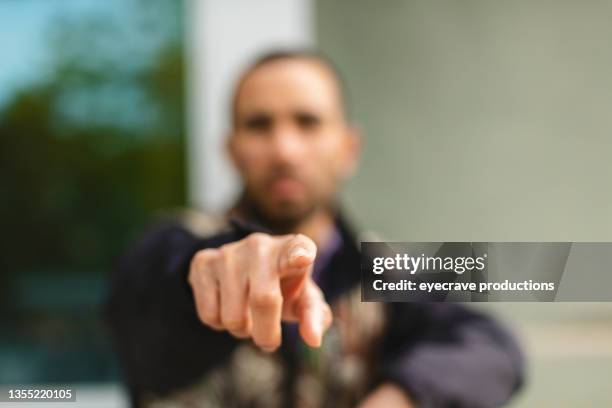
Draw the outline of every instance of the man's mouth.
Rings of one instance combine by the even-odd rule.
[[[283,198],[287,198],[294,197],[301,193],[303,189],[303,184],[295,178],[291,177],[280,177],[273,180],[269,185],[268,189],[271,194],[277,197]]]

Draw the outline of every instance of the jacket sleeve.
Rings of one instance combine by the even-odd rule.
[[[177,223],[168,223],[157,226],[119,260],[113,272],[109,297],[106,306],[106,316],[120,361],[125,381],[128,386],[133,405],[137,406],[144,395],[159,396],[194,382],[224,359],[235,346],[236,342],[230,335],[211,330],[201,324],[197,316],[191,291],[187,282],[187,275],[191,258],[197,250],[209,247],[215,247],[240,238],[230,235],[221,235],[203,240],[195,237]]]
[[[382,380],[397,383],[417,402],[419,407],[433,407],[474,408],[499,406],[506,402],[521,385],[523,376],[523,358],[519,348],[509,333],[492,319],[483,314],[468,309],[459,304],[447,303],[393,303],[388,305],[390,319],[383,352]]]

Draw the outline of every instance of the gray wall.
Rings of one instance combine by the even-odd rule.
[[[598,1],[489,0],[435,1],[388,1],[338,0],[317,2],[318,40],[322,48],[337,61],[351,88],[355,117],[364,130],[366,145],[361,170],[348,187],[345,202],[363,224],[394,240],[495,240],[499,241],[546,240],[567,241],[612,240],[612,132],[612,2]]]

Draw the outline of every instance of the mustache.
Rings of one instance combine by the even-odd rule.
[[[294,168],[284,166],[282,167],[276,167],[271,170],[269,174],[265,176],[264,183],[267,187],[271,185],[279,179],[291,179],[299,182],[304,183],[302,175],[297,172]]]

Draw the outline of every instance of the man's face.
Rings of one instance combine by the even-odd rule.
[[[273,222],[288,225],[301,221],[315,210],[325,208],[332,202],[342,180],[351,173],[356,164],[359,147],[358,139],[345,120],[341,98],[337,83],[329,69],[317,61],[304,59],[284,59],[267,63],[255,69],[244,79],[236,96],[234,130],[229,140],[230,153],[243,181],[247,197],[254,202],[264,217]]]

